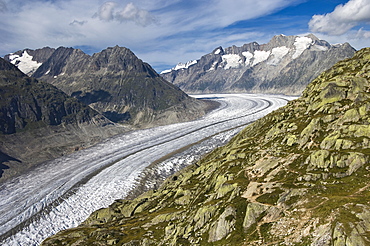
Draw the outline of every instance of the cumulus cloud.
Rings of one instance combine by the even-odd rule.
[[[309,23],[309,27],[312,32],[316,32],[323,33],[331,35],[341,35],[347,32],[356,26],[362,23],[370,23],[370,0],[351,0],[343,5],[338,5],[333,12],[322,15],[314,15]]]
[[[100,20],[109,21],[115,20],[121,22],[133,22],[136,24],[144,27],[157,22],[157,20],[154,15],[152,15],[149,11],[136,7],[132,2],[127,4],[123,9],[119,10],[118,7],[118,3],[110,1],[111,2],[106,2],[102,5],[100,7],[97,13],[93,16],[94,18],[98,17]]]
[[[118,4],[115,2],[105,2],[104,4],[100,6],[98,11],[94,16],[94,17],[98,17],[100,20],[109,21],[113,20],[114,18],[114,14],[115,8],[116,8]]]
[[[134,3],[128,3],[125,8],[116,14],[116,18],[121,21],[132,21],[139,25],[144,26],[146,26],[154,23],[157,21],[155,17],[150,13],[146,10],[140,9],[133,4]]]

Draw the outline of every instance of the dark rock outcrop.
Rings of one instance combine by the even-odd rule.
[[[76,99],[69,96],[51,84],[45,83],[29,77],[25,75],[12,65],[0,58],[0,100],[1,104],[0,119],[0,131],[4,134],[12,134],[30,128],[35,128],[47,125],[56,125],[72,123],[81,123],[91,121],[98,113],[80,102]]]

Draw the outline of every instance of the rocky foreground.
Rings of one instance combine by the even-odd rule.
[[[302,97],[250,125],[233,139],[227,146],[217,149],[196,164],[190,166],[171,177],[157,190],[150,191],[133,200],[118,200],[109,207],[96,211],[79,227],[61,232],[43,242],[43,245],[336,245],[370,245],[370,167],[369,163],[370,147],[370,47],[357,52],[353,58],[338,63],[309,84]]]

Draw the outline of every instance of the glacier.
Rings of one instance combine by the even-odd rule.
[[[117,199],[123,199],[135,188],[143,177],[155,171],[165,177],[196,160],[216,146],[225,142],[232,136],[246,125],[286,104],[292,97],[275,95],[231,94],[193,95],[200,99],[210,99],[220,103],[220,107],[198,120],[141,130],[134,131],[111,138],[95,146],[52,161],[16,178],[10,180],[0,185],[0,230],[1,234],[0,245],[38,245],[46,238],[62,230],[76,226],[86,219],[92,212],[100,208],[108,206]],[[151,165],[165,156],[171,156],[155,165]],[[146,184],[149,189],[152,184]],[[179,149],[184,151],[177,153]]]

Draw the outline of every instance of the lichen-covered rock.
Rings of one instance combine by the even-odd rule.
[[[263,212],[265,212],[268,208],[268,206],[262,204],[256,203],[249,203],[247,207],[247,208],[243,224],[244,229],[247,230],[254,224],[255,224]]]
[[[235,228],[236,217],[236,213],[235,208],[231,207],[227,207],[217,220],[211,227],[209,231],[209,237],[208,242],[213,242],[218,241],[224,238],[232,232]]]

